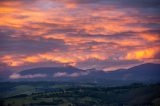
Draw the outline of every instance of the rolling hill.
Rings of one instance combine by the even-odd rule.
[[[144,64],[127,69],[123,69],[117,70],[110,72],[105,72],[101,70],[89,69],[91,70],[84,70],[76,68],[71,66],[61,67],[54,67],[40,68],[36,68],[22,71],[18,73],[17,74],[22,77],[20,77],[14,80],[16,80],[33,81],[31,80],[38,81],[40,80],[45,81],[60,81],[79,82],[93,82],[97,83],[99,82],[101,83],[110,82],[110,83],[114,81],[117,82],[121,81],[126,82],[160,82],[160,77],[159,79],[160,73],[160,64],[157,64],[147,63],[145,64]],[[42,76],[43,75],[45,76]]]

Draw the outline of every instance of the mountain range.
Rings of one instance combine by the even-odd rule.
[[[117,82],[115,83],[124,82],[160,82],[160,64],[147,63],[145,64],[140,65],[127,69],[121,69],[109,72],[107,72],[100,70],[92,69],[84,70],[76,68],[71,66],[61,67],[51,67],[37,68],[26,70],[24,70],[10,76],[10,79],[12,79],[12,81],[56,81],[75,82],[85,82],[104,83],[110,83]]]

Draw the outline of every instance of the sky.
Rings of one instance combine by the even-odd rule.
[[[0,0],[0,70],[0,74],[6,70],[23,71],[21,70],[39,67],[50,67],[65,66],[69,65],[83,69],[87,69],[92,68],[101,69],[106,71],[110,71],[121,68],[126,68],[145,63],[160,63],[160,8],[160,0]]]

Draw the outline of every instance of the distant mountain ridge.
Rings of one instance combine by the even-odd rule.
[[[53,81],[60,81],[79,82],[102,82],[117,81],[136,82],[160,82],[160,64],[159,64],[148,63],[144,64],[127,69],[116,70],[111,72],[106,72],[99,70],[94,69],[84,70],[76,68],[71,66],[61,67],[54,67],[40,68],[36,68],[22,71],[18,73],[20,76],[25,76],[27,77],[22,77],[19,79],[15,79],[18,80],[30,81],[34,80]],[[38,77],[38,75],[46,75],[45,77],[41,78]],[[37,77],[31,77],[35,75],[36,76],[37,74]]]
[[[42,68],[44,67],[40,68],[37,68],[26,70],[19,72],[21,75],[32,74],[46,74],[50,75],[55,73],[58,72],[63,72],[72,73],[76,72],[85,71],[71,66],[67,66],[65,67],[48,67]]]
[[[110,75],[113,76],[117,76],[119,78],[123,78],[124,80],[128,80],[143,81],[160,81],[160,77],[159,79],[160,73],[160,64],[157,64],[148,63],[144,64],[127,69],[124,69],[117,71],[110,72]]]

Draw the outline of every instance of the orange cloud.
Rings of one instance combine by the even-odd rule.
[[[155,54],[159,52],[159,48],[148,48],[150,49],[139,50],[131,52],[129,52],[125,58],[129,60],[135,59],[139,60],[146,59],[151,59],[155,57],[153,56],[157,55]]]
[[[27,57],[23,59],[24,62],[35,63],[42,61],[39,57],[33,56],[29,57]]]
[[[104,6],[101,7],[101,3],[96,5],[99,9],[92,8],[92,5],[89,4],[82,1],[83,3],[78,2],[72,0],[69,2],[70,0],[58,0],[60,1],[42,0],[38,1],[36,0],[33,2],[28,1],[8,0],[10,1],[3,0],[3,2],[0,2],[0,27],[2,27],[2,33],[3,29],[7,31],[13,30],[14,34],[8,34],[7,37],[19,37],[20,40],[16,40],[19,44],[14,41],[13,45],[9,45],[8,49],[17,48],[13,46],[22,49],[21,44],[21,39],[24,39],[36,41],[41,44],[46,43],[44,47],[51,47],[46,53],[35,53],[23,54],[22,52],[18,52],[22,50],[17,50],[15,54],[10,55],[6,55],[6,50],[1,58],[2,62],[6,63],[10,66],[22,66],[27,64],[34,63],[49,61],[54,61],[66,64],[70,64],[75,65],[79,62],[94,58],[102,61],[112,57],[115,58],[123,57],[126,54],[120,53],[126,51],[128,55],[124,59],[135,60],[133,59],[142,60],[147,59],[154,58],[155,54],[159,51],[157,47],[157,41],[160,40],[159,35],[154,33],[149,33],[149,31],[154,29],[153,24],[157,23],[154,18],[147,21],[139,16],[139,11],[131,8],[123,9],[116,8],[113,4],[108,7]],[[45,42],[51,42],[55,40],[57,41],[62,41],[67,50],[62,50],[61,49],[54,50],[54,42],[52,47]],[[123,35],[123,34],[128,32],[131,33],[131,36]],[[6,42],[10,44],[12,41],[12,38],[7,38],[10,42]],[[128,46],[133,47],[133,49],[131,52]],[[33,46],[28,43],[22,45],[22,46],[26,45]],[[148,23],[152,23],[152,26],[150,28]],[[147,49],[137,49],[138,48],[149,48]],[[145,44],[149,43],[149,45]]]
[[[66,52],[61,53],[61,51],[57,51],[59,52],[52,52],[39,54],[30,56],[14,55],[11,56],[7,55],[1,58],[2,62],[7,64],[9,66],[13,66],[13,67],[17,66],[21,66],[26,65],[32,63],[36,63],[44,61],[50,61],[62,63],[67,64],[74,65],[78,62],[87,60],[88,59],[94,59],[92,58],[102,60],[108,59],[107,58],[104,54],[98,53],[88,53],[78,52],[74,53],[76,52],[64,53]]]
[[[71,45],[77,45],[89,42],[93,41],[98,42],[107,42],[107,40],[103,38],[96,38],[92,37],[94,38],[89,37],[91,38],[87,37],[74,36],[68,37],[70,36],[65,36],[65,34],[55,34],[53,35],[49,35],[43,36],[43,38],[48,39],[59,39],[63,40],[66,44]]]
[[[13,58],[15,57],[7,55],[2,57],[1,56],[1,60],[4,64],[5,63],[9,66],[14,66],[12,67],[16,66],[20,66],[24,63],[23,62],[18,60],[17,58],[17,60]]]
[[[73,52],[68,52],[70,53],[55,53],[57,54],[52,53],[40,54],[39,56],[44,59],[48,60],[55,61],[62,63],[74,63],[86,60],[92,58],[93,58],[97,59],[102,60],[106,59],[106,56],[103,55],[98,53],[88,53],[88,54],[81,52],[75,52],[77,53]]]
[[[116,42],[122,46],[139,46],[144,45],[144,42],[140,40],[136,39],[137,40],[131,39],[123,39],[121,40],[117,41],[119,40],[114,41]]]
[[[9,66],[13,66],[13,67],[17,66],[21,66],[26,64],[29,63],[37,63],[41,61],[42,61],[42,59],[36,56],[30,56],[16,55],[6,55],[1,58],[1,59],[3,63],[5,63]]]
[[[160,35],[158,34],[153,34],[147,33],[144,33],[140,34],[141,37],[147,41],[152,42],[160,40]]]
[[[0,13],[10,13],[18,11],[16,10],[18,9],[7,7],[0,7]]]
[[[66,7],[70,9],[73,9],[77,7],[77,5],[73,3],[70,3],[66,4]]]

